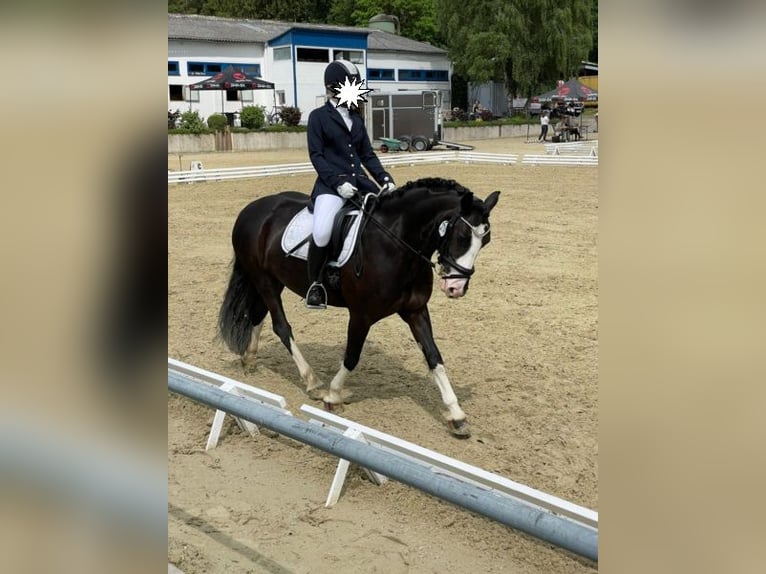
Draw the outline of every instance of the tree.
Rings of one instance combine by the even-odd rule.
[[[291,22],[324,22],[330,9],[333,0],[176,0],[169,0],[168,7],[169,12],[196,14],[224,17],[239,18],[281,20]]]
[[[436,22],[436,0],[334,0],[327,22],[340,25],[368,27],[369,19],[379,14],[393,15],[399,19],[401,36],[438,45]]]
[[[542,88],[548,87],[559,79],[566,79],[576,74],[582,60],[586,58],[593,42],[591,21],[593,0],[571,0],[564,2],[553,0],[475,0],[468,11],[464,0],[436,0],[438,28],[446,42],[456,72],[475,82],[504,81],[511,94],[521,93],[528,96]]]

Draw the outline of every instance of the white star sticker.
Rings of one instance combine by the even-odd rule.
[[[343,83],[336,86],[332,88],[339,100],[335,107],[347,104],[350,109],[354,107],[359,107],[359,101],[366,102],[364,96],[374,90],[364,88],[364,79],[361,83],[357,83],[355,78],[352,83],[347,76]]]

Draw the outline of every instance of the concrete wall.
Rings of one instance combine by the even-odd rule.
[[[539,125],[535,124],[528,125],[497,125],[473,127],[447,127],[443,128],[443,140],[446,141],[458,142],[468,140],[476,140],[515,137],[525,137],[528,133],[537,137],[540,130]]]
[[[266,149],[307,149],[307,133],[254,132],[249,133],[232,133],[232,147],[233,151],[265,150]]]
[[[168,153],[180,153],[203,152],[215,151],[215,134],[202,134],[198,135],[188,134],[168,134]]]
[[[231,133],[231,151],[242,151],[276,149],[307,149],[307,133],[254,132],[248,133]],[[537,138],[540,130],[539,124],[531,124],[529,128],[525,125],[513,125],[447,128],[443,129],[443,141],[459,142],[473,140],[490,139],[512,137],[526,137],[528,132],[530,136]],[[168,134],[168,153],[184,153],[221,151],[220,146],[216,148],[216,139],[214,134],[189,135],[185,134]]]

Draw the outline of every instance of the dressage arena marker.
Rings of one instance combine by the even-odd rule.
[[[308,405],[303,405],[299,410],[310,417],[309,422],[317,424],[342,432],[348,436],[358,436],[366,442],[381,449],[403,455],[428,468],[435,473],[452,477],[458,480],[471,482],[481,487],[493,489],[504,494],[535,505],[593,528],[598,528],[598,513],[594,511],[540,491],[495,474],[409,442]],[[342,488],[342,480],[340,485],[336,484],[339,474],[337,472],[331,491]]]
[[[168,358],[168,367],[192,378],[217,387],[223,391],[247,400],[251,400],[289,415],[291,414],[286,408],[286,401],[283,397],[212,372],[201,369],[174,359]],[[216,447],[218,443],[226,414],[223,410],[216,410],[205,450],[210,450]],[[243,418],[234,417],[241,429],[252,437],[260,433],[255,424]]]
[[[591,512],[591,525],[506,493],[495,486],[486,486],[462,477],[460,473],[470,469],[474,477],[484,474],[494,478],[493,485],[506,479],[457,461],[339,417],[328,417],[328,413],[305,405],[301,410],[310,412],[326,421],[332,421],[341,427],[332,431],[323,424],[311,424],[292,415],[289,411],[264,404],[260,401],[239,396],[198,379],[211,375],[217,380],[231,380],[168,358],[168,387],[170,391],[187,397],[195,401],[268,428],[282,435],[309,445],[418,489],[435,497],[499,522],[591,560],[598,562],[598,540],[597,513],[585,509],[584,517]],[[454,462],[452,467],[435,470],[419,459],[424,452],[433,458]],[[406,455],[393,448],[383,449],[372,441],[373,435],[376,443],[384,441],[409,451],[416,451],[418,456]],[[356,431],[343,435],[352,426],[365,435],[365,441],[355,440]],[[566,502],[570,508],[582,508]],[[551,501],[556,497],[543,495]]]
[[[214,181],[283,175],[293,175],[303,173],[314,173],[315,169],[310,162],[302,163],[244,167],[179,171],[168,171],[168,183],[193,183],[203,181]],[[515,154],[499,154],[457,151],[426,153],[419,154],[409,153],[398,156],[388,156],[380,160],[383,166],[396,166],[403,165],[412,166],[417,164],[458,162],[471,163],[491,163],[507,165],[517,165],[519,156]],[[524,155],[522,164],[589,165],[598,165],[597,158],[583,158],[592,160],[585,162],[562,162],[531,160],[547,156]]]

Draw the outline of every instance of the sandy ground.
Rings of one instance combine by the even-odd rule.
[[[427,175],[453,178],[482,197],[499,188],[501,199],[492,214],[493,239],[480,256],[469,293],[461,300],[449,301],[436,289],[430,305],[436,339],[455,390],[472,424],[473,436],[464,442],[450,437],[440,417],[440,394],[428,379],[425,363],[405,324],[393,316],[374,326],[348,388],[356,394],[343,416],[579,504],[598,510],[597,375],[597,168],[435,164],[391,169],[398,184]],[[328,510],[323,507],[338,459],[280,436],[246,437],[228,417],[220,445],[209,453],[203,450],[214,412],[184,398],[168,394],[168,559],[188,574],[233,572],[358,573],[500,572],[541,574],[596,571],[594,564],[395,482],[375,487],[353,465],[338,506]],[[270,329],[264,329],[256,371],[244,374],[237,358],[215,341],[216,318],[231,264],[230,230],[238,211],[253,198],[285,189],[310,191],[313,176],[295,176],[169,186],[169,356],[283,395],[293,413],[310,400],[304,393],[295,365]],[[335,374],[343,353],[346,314],[345,310],[307,311],[296,294],[284,294],[285,309],[302,352],[325,383]],[[201,160],[208,167],[308,161],[304,150],[279,152],[219,153],[186,155],[181,161]],[[543,145],[517,139],[474,141],[477,152],[542,153]],[[169,168],[178,169],[178,157],[168,155]]]

